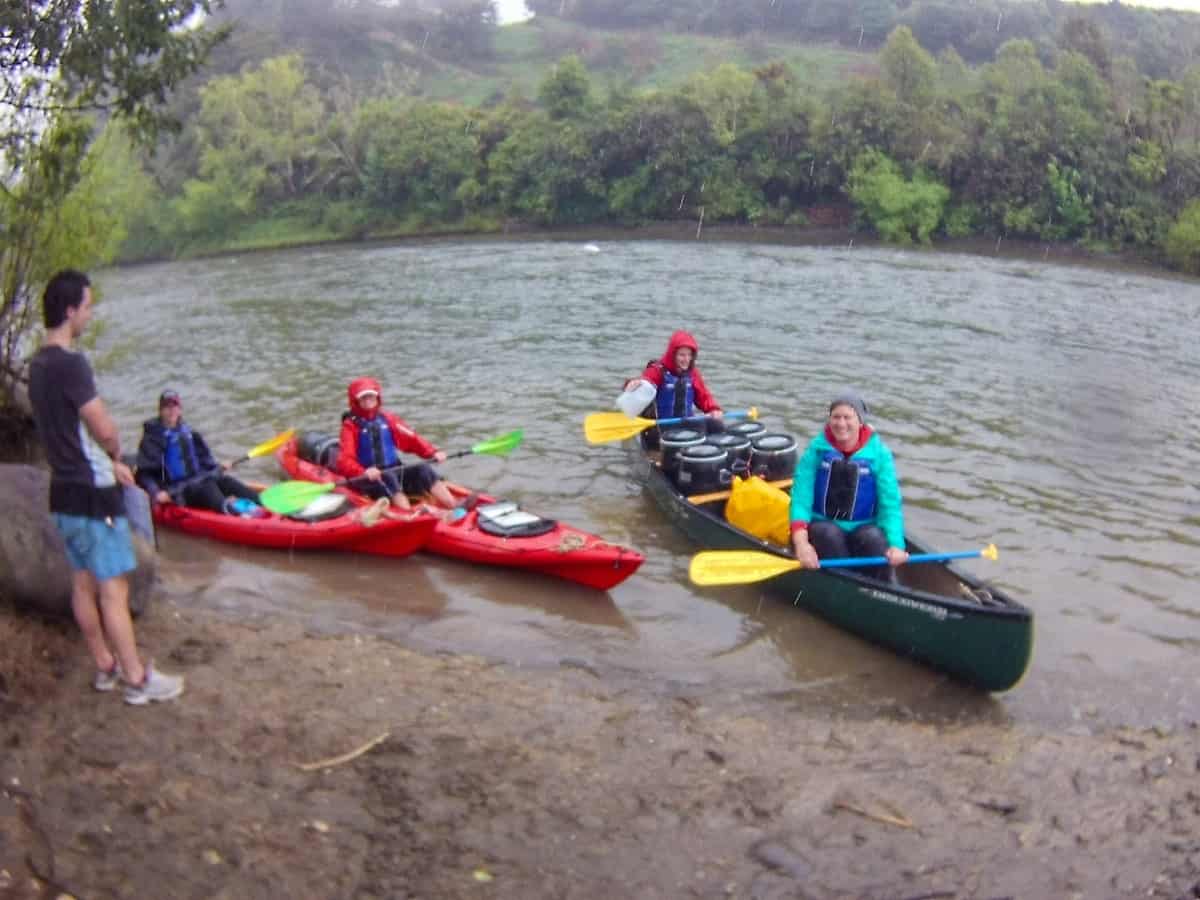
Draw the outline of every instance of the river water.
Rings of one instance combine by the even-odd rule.
[[[227,458],[288,427],[335,431],[350,378],[369,373],[383,381],[385,404],[450,452],[521,426],[525,442],[510,458],[470,457],[444,465],[445,475],[641,550],[648,559],[638,574],[606,595],[556,581],[420,555],[404,561],[270,553],[162,534],[165,584],[173,602],[223,609],[238,617],[289,617],[318,631],[374,633],[422,647],[474,653],[526,666],[578,666],[600,677],[693,691],[714,684],[833,714],[1025,721],[1077,729],[1115,722],[1172,724],[1200,718],[1200,605],[1192,585],[1200,571],[1200,430],[1195,415],[1200,406],[1200,286],[1128,271],[986,256],[879,248],[837,248],[701,242],[495,240],[315,248],[102,271],[92,359],[129,447],[164,386],[183,393],[185,417]],[[636,485],[621,446],[588,446],[581,430],[586,413],[611,409],[620,384],[661,353],[670,332],[680,326],[696,334],[704,377],[727,411],[757,405],[768,424],[805,440],[819,428],[830,395],[845,384],[859,388],[898,460],[909,530],[946,551],[998,544],[1001,560],[965,564],[1035,610],[1037,637],[1031,671],[1014,692],[987,698],[830,627],[774,598],[760,585],[718,590],[693,588],[685,575],[691,548]],[[246,465],[247,478],[278,478],[269,459]]]

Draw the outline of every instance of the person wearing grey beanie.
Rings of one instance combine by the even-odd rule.
[[[861,395],[850,389],[843,389],[834,397],[829,406],[829,413],[833,412],[834,408],[840,405],[850,406],[857,414],[860,422],[864,426],[867,422],[867,406]]]
[[[847,389],[838,392],[829,405],[825,429],[812,440],[798,462],[794,473],[790,515],[793,549],[798,560],[807,568],[819,568],[819,560],[852,556],[884,556],[889,563],[870,572],[883,580],[896,581],[895,568],[907,561],[901,494],[891,451],[867,421],[868,407],[859,392]]]

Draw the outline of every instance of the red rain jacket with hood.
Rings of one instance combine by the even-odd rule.
[[[358,430],[353,418],[371,419],[379,415],[387,423],[397,450],[414,454],[429,460],[438,452],[436,447],[416,433],[403,419],[383,410],[381,386],[375,379],[364,377],[353,380],[347,390],[350,416],[344,417],[340,434],[340,449],[336,465],[337,472],[344,477],[353,478],[363,474],[367,469],[358,462]],[[365,410],[358,404],[357,395],[363,391],[376,391],[379,402],[373,410]]]
[[[682,347],[690,348],[693,352],[693,360],[691,366],[691,377],[695,406],[706,414],[722,409],[708,389],[697,367],[698,345],[693,336],[687,331],[679,330],[671,335],[666,351],[660,360],[649,362],[641,377],[661,389],[663,382],[663,370],[665,369],[676,375],[680,374],[676,368],[674,358],[678,349]]]

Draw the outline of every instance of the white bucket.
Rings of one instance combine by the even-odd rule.
[[[633,388],[622,393],[616,400],[616,406],[628,417],[635,418],[656,398],[657,390],[654,384],[645,380],[639,380]]]

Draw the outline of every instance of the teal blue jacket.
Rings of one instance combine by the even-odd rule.
[[[902,500],[892,453],[877,433],[872,432],[865,444],[849,457],[867,462],[875,478],[877,498],[874,519],[858,521],[832,520],[844,530],[849,532],[864,524],[876,524],[884,533],[890,547],[905,549]],[[797,523],[807,523],[827,518],[813,512],[814,489],[820,462],[825,453],[835,450],[824,431],[811,441],[796,465],[791,496],[790,519],[794,531]]]

